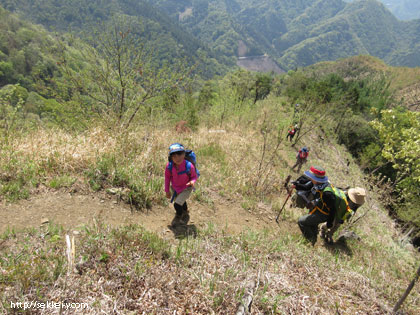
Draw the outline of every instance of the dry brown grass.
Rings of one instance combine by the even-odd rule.
[[[62,232],[52,230],[11,235],[6,238],[1,251],[1,267],[2,310],[7,313],[11,301],[52,301],[85,302],[91,307],[84,314],[96,314],[100,312],[123,314],[131,313],[164,314],[182,313],[205,314],[231,314],[235,312],[248,280],[254,280],[256,284],[252,309],[253,314],[281,313],[294,314],[337,314],[356,314],[383,314],[389,311],[407,284],[407,278],[411,273],[415,261],[414,257],[406,256],[404,261],[395,261],[396,256],[388,257],[387,249],[369,245],[364,242],[330,247],[306,245],[296,233],[286,234],[281,231],[251,232],[237,236],[228,236],[221,230],[211,228],[201,231],[198,237],[171,244],[163,241],[135,226],[131,226],[112,230],[99,224],[88,228],[76,236],[76,261],[80,261],[76,272],[66,275],[66,266],[59,263],[65,256]],[[404,306],[404,312],[415,315],[420,305],[418,292],[413,292]],[[401,268],[402,275],[398,276],[388,269]],[[52,309],[37,313],[52,314]],[[67,315],[73,312],[63,311]],[[61,269],[61,273],[53,272]]]

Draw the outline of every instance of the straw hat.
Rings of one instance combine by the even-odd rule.
[[[365,189],[359,187],[355,187],[348,190],[348,195],[351,201],[356,204],[359,205],[363,205],[365,202],[366,193]]]

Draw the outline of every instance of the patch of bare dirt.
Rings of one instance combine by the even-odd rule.
[[[66,229],[75,229],[83,225],[91,223],[96,219],[112,226],[131,224],[140,224],[148,230],[170,239],[176,237],[176,232],[169,228],[175,213],[172,205],[164,206],[156,206],[146,212],[132,211],[129,205],[119,202],[113,197],[105,195],[75,195],[64,192],[51,192],[34,196],[27,200],[22,200],[16,203],[0,205],[0,233],[5,232],[8,228],[20,229],[28,227],[38,227],[47,221],[62,225]],[[189,200],[190,220],[187,227],[194,229],[206,227],[209,222],[213,222],[217,226],[224,229],[227,233],[236,234],[248,229],[259,230],[269,227],[276,227],[275,216],[272,210],[262,205],[253,213],[248,212],[236,203],[219,198],[212,207]]]
[[[188,17],[193,15],[193,8],[191,7],[187,7],[184,12],[179,13],[179,21],[181,21]]]

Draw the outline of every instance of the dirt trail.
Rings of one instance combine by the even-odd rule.
[[[258,230],[271,226],[276,226],[274,220],[275,215],[268,209],[263,209],[260,215],[251,214],[237,204],[224,200],[218,200],[213,208],[193,201],[189,202],[190,214],[190,221],[186,230],[180,229],[175,230],[168,228],[175,214],[172,205],[155,207],[145,212],[131,211],[129,205],[118,202],[109,196],[93,195],[73,195],[63,192],[51,192],[34,196],[28,200],[24,200],[11,204],[0,204],[0,233],[5,232],[8,227],[18,229],[29,227],[39,227],[44,219],[61,225],[66,229],[75,229],[85,224],[92,223],[94,219],[101,219],[104,223],[115,226],[133,223],[143,225],[147,230],[155,232],[164,237],[170,239],[186,233],[195,232],[197,228],[205,228],[210,221],[224,229],[229,233],[234,234],[250,229]]]

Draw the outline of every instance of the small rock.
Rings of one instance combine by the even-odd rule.
[[[249,219],[245,219],[246,222],[249,222]]]
[[[104,200],[99,201],[102,203],[103,203],[106,201]]]
[[[345,242],[347,240],[351,240],[351,239],[360,241],[361,239],[355,232],[351,231],[343,231],[339,236],[337,240],[337,242]]]
[[[113,194],[121,193],[122,189],[120,188],[110,188],[106,190],[108,193]]]
[[[117,201],[113,201],[113,204],[117,204],[118,202]]]
[[[49,223],[49,219],[48,218],[44,218],[42,219],[41,220],[41,224],[45,224]]]
[[[73,231],[74,236],[75,235],[79,235],[81,233],[78,231]]]

